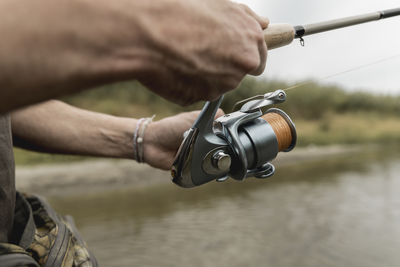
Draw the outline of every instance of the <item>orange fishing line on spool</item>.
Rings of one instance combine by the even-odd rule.
[[[279,152],[283,151],[289,148],[292,143],[293,139],[293,138],[290,126],[281,114],[270,112],[261,117],[270,124],[273,129],[278,141],[278,144]]]

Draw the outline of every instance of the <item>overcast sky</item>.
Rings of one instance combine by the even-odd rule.
[[[268,61],[268,65],[263,77],[270,78],[278,78],[293,81],[299,81],[310,78],[317,79],[361,65],[377,61],[395,55],[399,56],[391,60],[350,73],[323,81],[342,85],[349,90],[360,90],[383,93],[400,94],[400,17],[393,18],[379,21],[321,34],[305,37],[305,47],[301,47],[297,40],[289,46],[270,51]],[[381,10],[400,7],[400,0],[281,0],[237,0],[248,5],[259,14],[270,18],[271,23],[289,23],[293,25],[300,25]]]

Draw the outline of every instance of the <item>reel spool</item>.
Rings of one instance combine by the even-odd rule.
[[[249,177],[268,178],[274,174],[276,168],[269,162],[276,158],[278,152],[289,152],[295,147],[297,138],[295,125],[287,114],[278,108],[267,108],[272,105],[282,103],[287,99],[284,91],[278,90],[274,92],[242,101],[235,105],[234,112],[223,116],[214,121],[215,115],[222,101],[223,97],[213,102],[207,102],[194,125],[186,134],[183,142],[179,150],[171,171],[174,183],[185,188],[198,186],[213,180],[224,181],[231,177],[236,180],[243,180]]]
[[[295,144],[293,142],[296,138],[295,126],[291,120],[288,115],[279,109],[269,109],[267,113],[262,117],[266,122],[270,124],[273,129],[277,139],[278,143],[278,148],[279,152],[287,152],[293,149]]]

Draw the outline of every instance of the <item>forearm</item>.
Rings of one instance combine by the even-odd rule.
[[[59,101],[51,101],[13,112],[11,115],[13,136],[15,145],[28,149],[43,152],[94,156],[122,158],[133,158],[133,142],[132,140],[137,121],[134,119],[116,117],[88,111],[76,108]]]
[[[157,55],[147,41],[141,21],[141,16],[146,16],[145,6],[136,0],[127,1],[123,0],[114,1],[102,0],[95,1],[83,0],[49,0],[27,1],[3,0],[0,4],[0,35],[3,40],[0,44],[0,114],[22,106],[53,98],[60,95],[71,93],[87,88],[117,80],[134,79],[145,73],[150,72]]]

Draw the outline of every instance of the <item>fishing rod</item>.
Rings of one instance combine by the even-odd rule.
[[[289,24],[271,24],[264,32],[265,40],[269,50],[284,46],[292,43],[294,39],[300,39],[303,46],[304,44],[303,37],[315,34],[329,31],[352,26],[369,22],[376,21],[393,17],[400,15],[400,8],[391,9],[353,16],[306,25],[293,26]]]
[[[263,179],[270,177],[275,173],[275,167],[270,163],[281,152],[289,152],[296,146],[297,138],[296,128],[290,117],[283,110],[271,106],[285,102],[286,94],[284,90],[278,90],[264,95],[255,96],[235,104],[233,112],[214,120],[216,113],[222,102],[223,95],[217,101],[206,102],[201,113],[191,129],[186,132],[172,167],[171,171],[173,182],[182,187],[188,188],[198,186],[214,180],[221,182],[225,181],[230,177],[239,181],[252,177]],[[297,38],[304,44],[303,37],[314,34],[400,15],[400,8],[397,8],[334,20],[301,26],[292,26],[288,24],[272,24],[264,32],[268,49],[273,49],[287,45]]]

